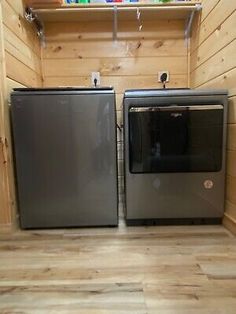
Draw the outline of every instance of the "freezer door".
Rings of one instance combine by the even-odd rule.
[[[81,226],[117,225],[117,172],[116,149],[115,106],[113,94],[99,95],[30,95],[16,95],[12,97],[12,123],[13,127],[19,201],[21,224],[23,228],[33,228]]]

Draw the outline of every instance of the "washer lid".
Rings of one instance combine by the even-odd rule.
[[[63,95],[70,94],[114,94],[114,88],[110,86],[108,87],[84,87],[68,86],[70,87],[65,87],[35,88],[14,88],[12,94],[13,95],[23,95],[21,94],[28,95],[43,95],[50,94],[48,95],[65,94]]]

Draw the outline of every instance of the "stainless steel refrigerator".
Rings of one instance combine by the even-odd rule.
[[[13,132],[15,160],[17,179],[18,201],[20,216],[21,228],[27,228],[73,227],[80,226],[114,226],[118,224],[118,211],[116,137],[116,125],[115,94],[112,88],[96,88],[90,89],[67,88],[63,89],[15,89],[11,97],[12,128]]]

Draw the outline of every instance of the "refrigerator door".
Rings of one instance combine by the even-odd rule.
[[[19,201],[21,224],[22,228],[35,228],[81,226],[117,225],[118,221],[117,214],[117,176],[116,143],[115,112],[114,93],[85,95],[81,94],[37,94],[36,96],[32,93],[20,95],[20,93],[12,96],[12,115]]]

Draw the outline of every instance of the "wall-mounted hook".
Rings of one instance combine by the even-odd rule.
[[[35,17],[33,13],[31,8],[27,7],[26,6],[25,13],[25,18],[28,22],[32,23],[35,19]]]
[[[34,23],[34,25],[37,31],[37,34],[40,40],[41,45],[44,49],[46,47],[46,43],[44,30],[44,26],[42,22],[36,13],[30,7],[26,7],[25,11],[25,15],[24,15],[26,20],[31,23]]]

